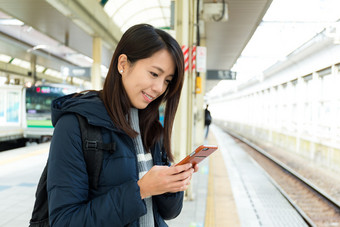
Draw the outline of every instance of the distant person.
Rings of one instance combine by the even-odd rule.
[[[212,120],[210,112],[208,109],[209,105],[206,106],[204,117],[205,115],[205,123],[204,121],[205,127],[205,139],[207,138],[209,131],[209,125],[210,125]]]
[[[97,226],[163,227],[167,226],[164,220],[172,219],[180,214],[183,203],[183,193],[189,186],[193,173],[198,171],[198,165],[185,164],[178,166],[169,166],[173,159],[171,144],[171,137],[174,120],[179,101],[184,78],[184,63],[182,50],[178,43],[168,33],[146,24],[140,24],[130,28],[124,33],[115,50],[107,76],[102,91],[95,91],[83,92],[75,96],[70,95],[56,99],[52,104],[52,121],[55,128],[51,143],[50,151],[48,160],[47,183],[49,210],[49,221],[51,226]],[[84,116],[90,124],[101,127],[103,143],[108,144],[115,142],[116,146],[112,153],[104,152],[99,179],[98,189],[89,188],[89,180],[82,150],[81,134],[78,121],[75,113]],[[159,106],[165,102],[164,119],[164,128],[159,121]]]

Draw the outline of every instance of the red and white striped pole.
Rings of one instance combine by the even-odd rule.
[[[196,68],[196,46],[192,46],[191,57],[192,68],[192,72],[194,72]]]
[[[182,45],[182,50],[184,57],[185,68],[185,72],[187,72],[189,68],[189,49],[186,45]]]

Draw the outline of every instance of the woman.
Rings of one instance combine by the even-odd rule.
[[[183,56],[180,46],[170,35],[163,31],[146,24],[140,24],[132,27],[125,32],[117,46],[102,91],[92,91],[81,94],[75,97],[67,96],[55,100],[52,105],[52,121],[55,129],[50,148],[47,183],[50,226],[167,226],[164,220],[174,218],[181,212],[183,200],[183,191],[187,189],[191,179],[192,173],[197,171],[199,167],[189,164],[169,167],[169,161],[174,161],[170,146],[171,142],[171,131],[180,96],[184,78],[184,67]],[[113,153],[105,152],[101,169],[98,189],[89,188],[88,179],[82,148],[79,125],[75,113],[82,115],[90,124],[102,127],[103,143],[115,142],[116,148]],[[165,101],[164,129],[159,121],[159,105]],[[168,162],[161,158],[166,154]]]

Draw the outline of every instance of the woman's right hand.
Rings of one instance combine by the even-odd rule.
[[[176,166],[167,167],[169,166],[154,166],[137,182],[140,188],[141,198],[143,199],[150,196],[162,194],[168,192],[172,192],[172,193],[180,191],[185,191],[190,184],[192,174],[194,170],[191,163],[182,165]]]

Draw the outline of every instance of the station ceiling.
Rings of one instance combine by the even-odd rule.
[[[123,33],[130,25],[143,22],[152,24],[157,27],[170,27],[171,9],[171,0],[113,0],[105,1],[105,8],[95,0],[17,0],[0,0],[0,54],[4,54],[29,61],[33,53],[38,56],[36,63],[59,70],[60,64],[71,65],[90,66],[92,53],[92,36],[99,36],[103,38],[102,64],[108,67],[116,44]],[[222,22],[206,21],[201,29],[205,32],[200,36],[205,39],[207,50],[207,69],[220,70],[227,70],[231,69],[255,31],[273,0],[227,0],[227,7],[228,21]],[[1,22],[11,19],[18,19],[24,24],[16,25],[6,24]],[[205,3],[223,2],[205,0],[201,3],[204,8]]]

